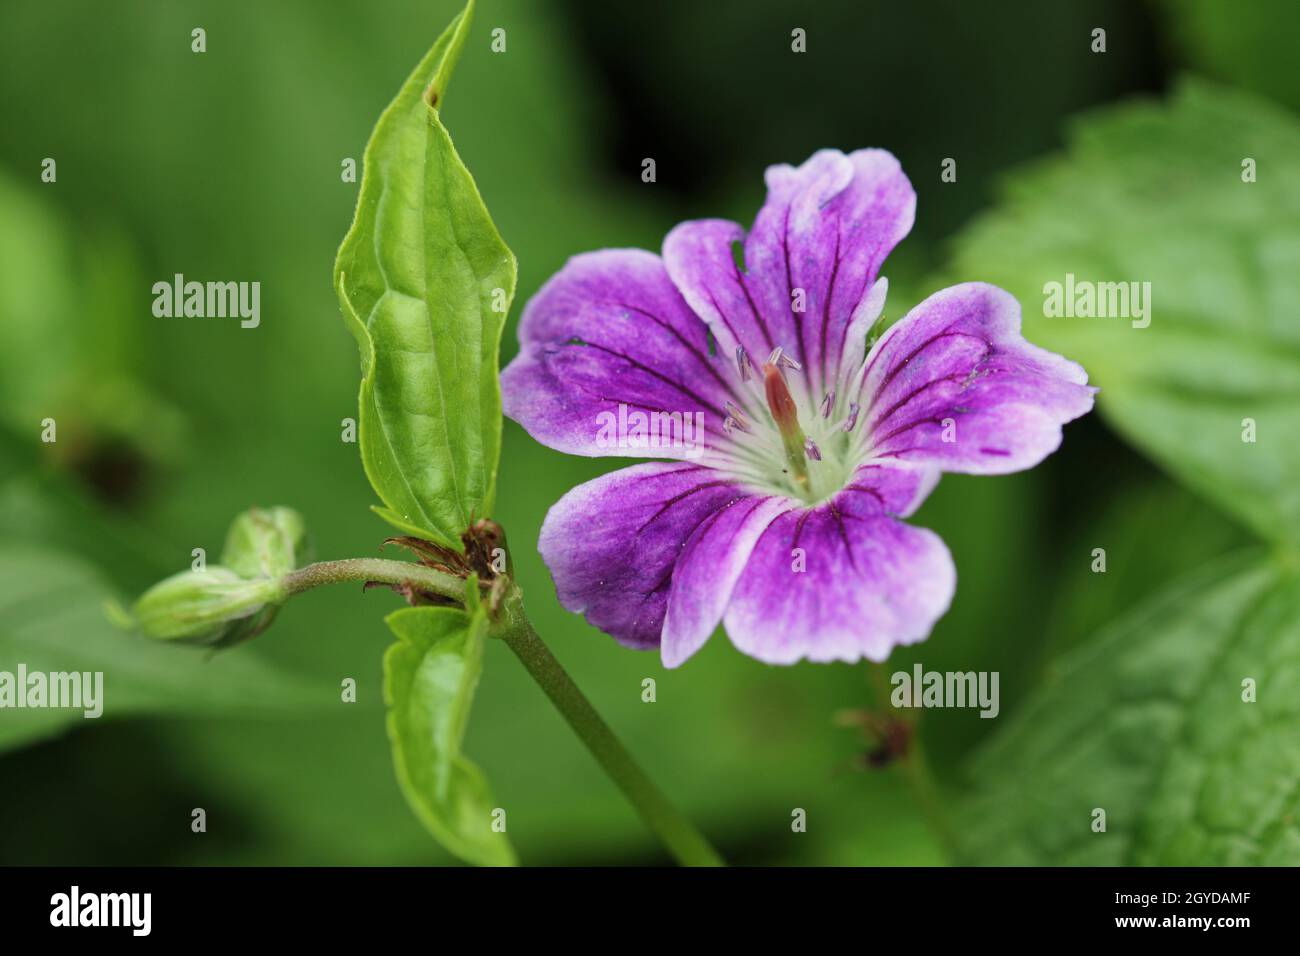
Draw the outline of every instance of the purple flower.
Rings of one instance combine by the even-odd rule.
[[[564,606],[632,648],[660,648],[664,665],[675,668],[699,649],[721,622],[738,649],[765,662],[885,660],[893,647],[922,641],[949,607],[956,583],[951,555],[937,534],[904,523],[934,487],[942,471],[998,475],[1032,467],[1060,446],[1062,425],[1090,411],[1094,392],[1082,367],[1024,341],[1016,299],[983,282],[954,286],[932,295],[867,347],[887,291],[880,264],[913,225],[916,195],[894,156],[883,150],[823,151],[797,168],[782,164],[766,170],[767,200],[749,233],[728,220],[682,222],[666,237],[661,257],[641,250],[606,250],[575,256],[527,305],[520,326],[521,352],[502,374],[504,411],[544,445],[576,455],[657,458],[585,483],[566,494],[547,515],[538,543]]]

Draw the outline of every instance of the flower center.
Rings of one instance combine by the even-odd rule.
[[[796,361],[777,348],[761,367],[762,390],[759,394],[753,362],[742,347],[737,349],[736,361],[741,383],[749,388],[747,410],[729,401],[724,429],[732,438],[730,470],[738,477],[767,493],[781,494],[815,505],[830,498],[847,484],[863,455],[860,440],[854,434],[860,412],[856,402],[841,410],[835,390],[828,391],[814,407],[810,378]]]

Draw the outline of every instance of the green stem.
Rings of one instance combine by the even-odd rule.
[[[723,866],[722,859],[708,842],[644,773],[538,635],[520,608],[507,618],[505,626],[499,633],[605,771],[625,795],[679,863],[688,866]]]
[[[922,742],[919,724],[915,719],[909,719],[910,728],[907,751],[898,762],[901,770],[931,831],[950,860],[956,856],[958,844],[956,834],[949,821],[931,772]],[[878,707],[896,714],[890,698],[889,682],[883,665],[870,662],[868,670]]]
[[[463,579],[412,562],[372,558],[355,558],[315,563],[289,573],[281,580],[287,595],[293,595],[321,585],[336,583],[373,581],[394,585],[410,584],[424,590],[460,601],[465,597],[465,583]]]

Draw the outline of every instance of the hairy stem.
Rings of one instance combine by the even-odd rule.
[[[690,866],[724,866],[717,852],[644,773],[538,635],[524,615],[516,597],[498,635],[502,637],[605,771],[633,805],[650,828],[680,864]]]
[[[464,600],[466,583],[458,577],[411,562],[373,558],[354,558],[314,563],[289,573],[281,580],[287,595],[294,595],[318,586],[335,583],[372,581],[393,585],[411,585],[423,590],[457,600]]]

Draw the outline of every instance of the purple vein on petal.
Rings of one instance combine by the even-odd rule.
[[[615,349],[595,343],[587,342],[581,347],[597,349],[625,361],[630,365],[648,374],[687,396],[700,405],[714,412],[719,418],[723,418],[722,410],[697,394],[694,390],[664,374]]]
[[[680,331],[664,320],[644,309],[635,306],[616,303],[612,303],[619,308],[638,313],[646,317],[669,333],[683,345],[710,373],[718,383],[727,391],[731,391],[732,387],[721,375],[715,365],[705,353],[701,352],[684,337]]]
[[[701,483],[675,495],[663,503],[661,508],[638,527],[636,534],[639,534],[672,507],[678,503],[704,490],[715,487],[735,485],[731,479],[720,479]]]

